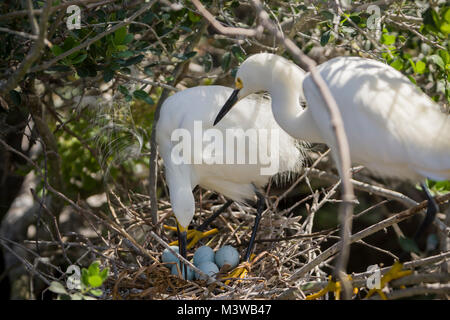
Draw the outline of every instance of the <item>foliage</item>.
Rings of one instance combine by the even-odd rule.
[[[101,270],[99,269],[100,264],[98,261],[94,261],[87,269],[82,267],[81,273],[81,277],[79,286],[77,288],[69,290],[64,287],[60,282],[54,281],[50,284],[49,290],[57,294],[60,300],[95,300],[95,297],[100,297],[104,294],[101,288],[108,277],[109,269],[105,268]]]

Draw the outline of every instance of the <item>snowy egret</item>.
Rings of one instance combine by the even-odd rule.
[[[240,101],[241,108],[232,111],[220,125],[213,127],[213,121],[221,105],[223,105],[233,90],[223,86],[199,86],[176,93],[167,99],[162,106],[156,130],[156,138],[165,167],[165,175],[169,190],[172,207],[177,223],[181,256],[186,256],[186,249],[192,247],[196,242],[211,233],[203,232],[209,222],[226,209],[233,201],[228,201],[210,218],[196,230],[187,230],[195,211],[195,203],[192,191],[195,186],[199,185],[204,188],[218,192],[234,201],[244,202],[257,196],[257,214],[254,224],[250,243],[244,259],[249,260],[260,217],[264,207],[264,198],[258,190],[267,184],[271,176],[278,173],[277,177],[281,179],[286,176],[284,172],[296,171],[301,168],[303,156],[299,143],[280,128],[274,119],[270,107],[270,98],[260,95],[253,95]],[[193,239],[187,248],[188,233]],[[240,156],[245,156],[245,161],[238,161]],[[262,156],[271,154],[269,159]],[[239,146],[239,141],[245,142]],[[274,170],[263,171],[270,168]]]
[[[317,68],[337,102],[342,118],[350,149],[350,155],[353,162],[363,165],[373,172],[382,176],[394,177],[414,182],[420,182],[427,196],[429,203],[426,217],[415,237],[433,220],[438,208],[423,182],[427,178],[438,180],[450,179],[450,117],[441,111],[439,106],[412,84],[406,76],[389,66],[377,61],[356,57],[338,57],[321,64]],[[272,98],[272,110],[277,123],[293,137],[310,142],[325,143],[335,150],[333,133],[327,108],[309,73],[305,75],[302,69],[284,58],[273,54],[261,53],[250,57],[242,63],[236,75],[235,89],[217,116],[215,122],[216,125],[239,100],[254,92],[268,91]],[[299,102],[305,98],[307,107],[303,109]]]

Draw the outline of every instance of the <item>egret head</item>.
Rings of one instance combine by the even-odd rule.
[[[269,91],[277,85],[283,85],[283,82],[297,82],[296,78],[303,80],[304,75],[304,71],[284,58],[275,54],[265,53],[261,53],[250,56],[242,63],[237,72],[235,82],[235,89],[232,94],[218,114],[214,122],[214,125],[218,123],[231,109],[238,101],[251,94],[264,91]],[[293,67],[295,71],[293,72]]]

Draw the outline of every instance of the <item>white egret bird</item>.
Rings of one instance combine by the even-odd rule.
[[[411,83],[408,78],[388,65],[373,60],[356,57],[337,57],[316,67],[337,102],[342,118],[350,149],[350,155],[353,162],[363,165],[370,170],[382,176],[394,177],[415,182],[422,182],[427,178],[438,180],[450,179],[450,116],[441,112],[440,107]],[[325,104],[309,73],[305,75],[302,69],[284,58],[273,54],[262,53],[253,55],[243,62],[236,75],[235,89],[217,116],[215,123],[219,122],[239,100],[254,92],[268,91],[272,98],[272,112],[279,125],[293,137],[310,142],[327,143],[335,151],[334,139],[329,115]],[[427,194],[429,201],[427,215],[416,236],[432,221],[437,210],[436,204],[423,183],[422,187]],[[303,109],[299,103],[299,99],[305,99],[307,107]]]
[[[191,247],[201,238],[210,234],[210,232],[203,233],[206,226],[233,202],[229,201],[196,230],[187,230],[195,211],[195,203],[192,191],[195,186],[199,185],[204,188],[218,192],[234,201],[243,202],[258,196],[257,214],[245,260],[249,260],[257,228],[264,205],[264,199],[258,190],[268,183],[271,176],[277,173],[296,171],[301,168],[303,156],[299,143],[280,128],[274,119],[270,107],[270,98],[258,94],[243,99],[237,104],[242,106],[229,113],[229,117],[213,128],[213,120],[234,89],[220,86],[200,86],[184,90],[171,96],[163,103],[156,131],[156,139],[165,167],[165,175],[169,189],[171,205],[178,224],[179,233],[180,253],[186,257],[186,244],[188,236],[194,238],[187,248]],[[270,154],[270,160],[263,157]]]

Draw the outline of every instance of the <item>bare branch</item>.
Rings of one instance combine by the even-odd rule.
[[[39,36],[32,49],[25,59],[14,73],[3,86],[0,87],[0,94],[3,95],[16,87],[18,83],[22,80],[34,62],[39,59],[45,46],[45,41],[47,37],[47,33],[49,14],[51,6],[51,1],[47,1],[43,9],[42,14],[40,18],[39,29]]]
[[[424,201],[416,206],[409,209],[405,210],[386,219],[376,224],[370,226],[366,228],[351,236],[350,243],[353,243],[362,239],[368,236],[385,228],[409,218],[427,207],[428,201]],[[289,281],[294,281],[302,277],[317,266],[338,252],[341,245],[342,240],[341,240],[320,254],[316,259],[300,268],[300,269],[290,276]],[[450,200],[450,193],[448,194],[436,197],[435,200],[438,204],[446,202]]]
[[[259,26],[254,29],[248,29],[231,27],[227,27],[223,26],[220,22],[216,20],[212,14],[206,9],[200,1],[196,0],[192,0],[192,2],[202,16],[219,32],[225,35],[232,36],[240,35],[241,36],[253,37],[257,37],[262,34],[263,28]]]
[[[92,44],[106,36],[114,32],[124,26],[129,24],[139,16],[145,12],[153,6],[156,0],[154,0],[148,3],[147,3],[141,8],[137,11],[131,16],[120,23],[103,32],[73,48],[57,56],[51,60],[39,66],[37,66],[31,69],[31,72],[36,72],[41,71],[47,69],[51,66],[57,62],[74,53]]]

